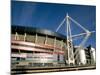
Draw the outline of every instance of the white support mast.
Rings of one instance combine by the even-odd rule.
[[[66,29],[67,32],[66,36],[67,34],[67,43],[68,55],[68,59],[69,65],[72,64],[74,64],[74,56],[73,51],[72,38],[71,30],[70,25],[68,13],[67,14],[66,18],[67,20],[66,19],[67,31]]]
[[[67,44],[68,56],[68,62],[69,66],[71,63],[74,64],[74,56],[73,51],[72,38],[71,30],[70,26],[68,12],[66,16],[64,19],[61,23],[56,30],[56,33],[64,23],[65,21],[66,23],[66,30],[65,28],[66,32],[67,40]]]
[[[96,32],[94,31],[90,31],[84,27],[79,23],[69,16],[67,12],[67,14],[66,16],[56,30],[56,32],[59,30],[64,23],[65,22],[66,22],[66,26],[65,31],[66,29],[67,43],[68,57],[68,61],[67,61],[70,66],[71,62],[73,65],[75,63],[75,59],[77,59],[78,54],[76,53],[83,48],[86,42],[92,33]],[[74,54],[73,51],[73,46],[72,41],[73,43],[72,39],[75,37],[83,36],[84,34],[85,36],[83,40],[80,44],[76,52]],[[74,35],[71,34],[71,29],[69,20],[70,20],[83,30],[86,32],[84,33],[82,33]],[[74,55],[76,55],[76,56],[74,60]]]
[[[80,35],[85,35],[84,39],[83,40],[78,47],[77,51],[73,54],[77,56],[75,58],[76,60],[78,56],[77,52],[78,54],[79,50],[82,50],[85,44],[89,37],[90,37],[91,33],[95,32],[96,31],[91,31],[91,32],[80,24],[76,21],[70,17],[68,18],[73,22],[79,27],[86,32],[84,33],[78,34],[71,36],[73,37],[82,36]]]

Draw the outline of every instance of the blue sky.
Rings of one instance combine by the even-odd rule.
[[[66,15],[67,12],[73,19],[77,21],[86,28],[91,31],[94,30],[96,31],[96,7],[94,6],[78,5],[63,4],[47,3],[30,2],[18,1],[12,1],[11,6],[11,23],[12,25],[25,26],[41,28],[46,29],[53,31],[57,30],[56,29],[59,25]],[[96,33],[93,33],[85,45],[86,46],[90,45],[90,43],[93,47],[97,47],[95,46],[96,44]],[[82,30],[78,27],[72,22],[70,20],[72,30],[72,34],[76,34],[82,32],[84,31]],[[65,30],[65,26],[66,28],[65,23],[58,32],[64,35],[66,35]],[[77,45],[82,41],[83,37],[79,38],[77,39],[79,40],[75,40],[72,42],[76,45]]]

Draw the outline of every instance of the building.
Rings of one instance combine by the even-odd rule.
[[[93,48],[90,44],[85,50],[86,57],[87,61],[87,64],[96,64],[96,52],[95,48]]]
[[[67,60],[68,59],[66,47],[66,36],[60,34],[55,32],[50,31],[45,29],[35,28],[20,26],[12,26],[11,33],[12,33],[11,36],[11,61],[12,59],[11,63],[12,63],[11,65],[12,67],[17,66],[32,66],[36,67],[41,66],[52,66],[65,65],[65,60]]]
[[[74,54],[75,64],[78,65],[95,65],[96,63],[96,52],[95,48],[93,48],[90,44],[88,47],[81,49],[78,51],[78,46],[74,46],[74,53],[77,52],[75,56]]]

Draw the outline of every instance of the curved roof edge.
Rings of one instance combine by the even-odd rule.
[[[59,33],[55,32],[45,29],[38,28],[30,27],[22,26],[18,26],[12,25],[11,28],[11,33],[13,33],[17,32],[22,34],[26,32],[26,33],[31,34],[37,33],[40,34],[44,35],[42,34],[46,35],[60,38],[60,39],[64,39],[65,41],[66,38],[67,37]]]

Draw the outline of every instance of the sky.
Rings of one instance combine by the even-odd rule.
[[[94,6],[79,5],[63,4],[47,3],[32,2],[18,1],[12,1],[11,4],[11,25],[23,26],[34,27],[38,28],[47,29],[55,32],[57,27],[59,26],[62,21],[65,17],[67,13],[71,17],[83,26],[90,31],[96,31],[96,7]],[[81,28],[76,25],[76,24],[69,20],[71,27],[72,35],[82,33],[80,32],[84,32]],[[95,49],[96,47],[96,33],[93,33],[89,38],[86,43],[85,46],[92,45]],[[74,45],[78,45],[80,44],[84,37],[85,36],[80,36],[82,37],[73,38],[73,43]],[[60,33],[64,35],[66,35],[66,24],[65,22],[59,30],[58,33]]]

